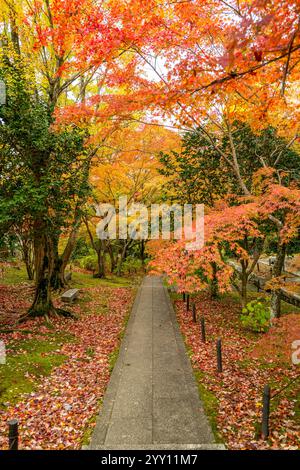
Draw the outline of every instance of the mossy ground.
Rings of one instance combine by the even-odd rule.
[[[72,280],[70,285],[75,288],[86,287],[110,287],[114,288],[123,287],[128,287],[132,286],[132,284],[136,283],[136,278],[132,277],[119,277],[110,274],[104,279],[93,278],[92,274],[88,274],[77,272],[73,272],[72,276]]]
[[[72,274],[72,280],[70,283],[70,287],[79,288],[86,287],[84,288],[103,287],[129,287],[136,283],[138,279],[138,276],[133,276],[129,277],[121,276],[119,277],[113,274],[109,274],[103,279],[94,278],[91,273],[86,273],[74,271]],[[9,267],[5,269],[5,273],[2,279],[0,279],[0,284],[7,285],[16,285],[24,283],[32,284],[33,286],[33,281],[29,281],[27,275],[25,267],[22,264],[18,267]]]
[[[29,393],[33,391],[40,378],[51,374],[52,369],[62,364],[67,357],[57,352],[61,347],[63,343],[69,342],[74,340],[72,336],[61,333],[57,333],[46,337],[44,340],[36,339],[23,339],[19,341],[13,341],[5,346],[8,352],[6,358],[6,364],[0,365],[0,409],[6,406],[6,403],[15,404],[23,393]]]
[[[17,285],[25,282],[29,284],[33,284],[33,281],[29,281],[26,272],[25,266],[22,265],[18,267],[10,267],[6,268],[3,276],[0,280],[0,284],[5,285]]]
[[[217,425],[218,403],[219,403],[217,397],[210,391],[205,387],[203,383],[203,379],[204,373],[200,370],[193,366],[194,373],[196,381],[198,388],[199,396],[203,405],[204,410],[207,417],[211,426],[212,431],[214,435],[215,441],[218,443],[224,443],[218,431]],[[185,343],[189,357],[192,359],[193,354],[191,349],[187,344],[185,340]]]
[[[27,330],[22,330],[22,340],[12,340],[6,345],[6,364],[0,365],[0,410],[5,408],[7,403],[16,404],[20,398],[24,393],[31,393],[37,386],[41,378],[50,375],[52,370],[62,364],[68,358],[59,352],[63,344],[69,343],[76,340],[72,335],[58,332],[53,329],[53,333],[44,337],[41,333],[38,338],[33,338],[34,334],[30,329]],[[93,278],[92,274],[77,272],[73,272],[72,280],[69,287],[82,289],[80,298],[77,302],[80,304],[85,304],[93,300],[93,291],[88,288],[106,287],[111,288],[133,287],[137,285],[139,281],[138,277],[118,277],[111,275],[104,279],[99,279]],[[28,280],[25,267],[21,265],[20,267],[10,267],[5,270],[4,277],[0,280],[0,284],[7,286],[15,286],[25,284],[33,285],[33,282]],[[104,315],[108,312],[108,298],[103,297],[103,301],[97,303],[97,314]],[[111,354],[110,363],[110,369],[113,369],[119,353],[119,348]],[[93,356],[94,352],[92,348],[86,351],[88,355]],[[60,293],[52,295],[54,298],[60,296]],[[46,327],[51,329],[51,324],[47,324]],[[24,338],[28,333],[28,339]],[[7,331],[2,330],[3,334]]]

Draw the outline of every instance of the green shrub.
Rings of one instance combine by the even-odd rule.
[[[140,259],[128,257],[123,263],[122,267],[122,271],[126,274],[129,274],[136,273],[142,269],[142,263]]]
[[[78,238],[76,242],[76,243],[75,247],[71,256],[71,260],[74,261],[79,260],[84,257],[95,254],[94,253],[94,251],[84,238]]]
[[[79,264],[82,269],[85,269],[92,272],[97,270],[97,255],[95,254],[91,255],[89,255],[81,258],[78,260]]]
[[[270,309],[267,304],[267,300],[263,299],[257,300],[252,301],[247,304],[246,308],[243,308],[241,317],[240,317],[243,327],[255,332],[265,332],[269,329],[270,323]]]

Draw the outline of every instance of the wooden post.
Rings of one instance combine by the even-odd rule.
[[[193,322],[195,323],[197,322],[196,307],[195,303],[193,303],[192,308]]]
[[[183,298],[183,302],[185,302],[185,292],[182,293]]]
[[[190,298],[189,294],[187,294],[186,299],[186,306],[188,312],[190,309]]]
[[[262,438],[265,439],[269,436],[269,424],[270,404],[270,397],[271,393],[269,384],[264,387],[263,395],[263,399],[262,420],[262,425],[261,430]]]
[[[222,346],[221,339],[218,339],[216,344],[217,356],[217,369],[219,373],[223,372],[222,361]]]
[[[15,419],[11,419],[13,420],[8,421],[9,432],[8,434],[9,446],[9,450],[18,450],[18,421]]]
[[[206,341],[205,323],[205,321],[204,317],[201,317],[201,334],[202,342],[205,343]]]

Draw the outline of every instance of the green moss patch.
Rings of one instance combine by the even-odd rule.
[[[28,393],[32,392],[38,383],[40,378],[50,375],[53,368],[62,364],[68,358],[59,352],[62,345],[75,339],[70,335],[62,334],[47,335],[47,339],[29,339],[10,343],[7,348],[6,364],[0,366],[0,408],[5,408],[6,403],[15,404],[23,393]]]

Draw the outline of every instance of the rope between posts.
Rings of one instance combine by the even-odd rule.
[[[290,381],[287,385],[286,385],[280,390],[274,394],[272,395],[270,399],[272,400],[273,399],[277,396],[281,394],[284,390],[290,386],[290,385],[298,380],[299,380],[300,376],[300,375]]]

